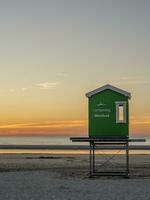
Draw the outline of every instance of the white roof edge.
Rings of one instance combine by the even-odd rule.
[[[90,97],[94,95],[107,89],[109,89],[119,93],[130,98],[129,99],[131,98],[131,93],[130,93],[126,91],[113,86],[109,84],[107,84],[103,86],[92,91],[85,94],[87,96],[85,97]]]

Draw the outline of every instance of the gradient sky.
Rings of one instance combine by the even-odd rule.
[[[70,134],[74,135],[87,133],[87,100],[84,94],[89,91],[108,83],[128,91],[132,93],[132,98],[130,102],[130,132],[133,134],[150,134],[150,59],[150,1],[144,0],[84,0],[0,0],[0,134],[55,134]]]

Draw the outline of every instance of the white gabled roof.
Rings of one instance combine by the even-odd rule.
[[[131,98],[131,93],[128,92],[113,86],[109,84],[107,84],[90,92],[86,93],[86,97],[90,97],[94,95],[107,89],[109,89],[116,92],[128,97]]]

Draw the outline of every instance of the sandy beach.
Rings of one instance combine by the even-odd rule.
[[[67,155],[33,154],[0,154],[0,199],[20,200],[40,199],[43,200],[56,199],[60,200],[91,199],[97,200],[102,199],[116,200],[125,199],[148,200],[150,197],[150,155],[130,155],[130,178],[126,179],[122,177],[99,177],[89,178],[88,176],[89,170],[88,155]],[[124,168],[124,155],[117,155],[116,157],[112,157],[112,155],[97,155],[97,167],[99,170],[122,169]]]

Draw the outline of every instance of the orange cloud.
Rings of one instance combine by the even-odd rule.
[[[143,116],[139,117],[138,118],[136,117],[131,117],[131,124],[136,125],[145,125],[143,124],[148,125],[150,125],[150,116]]]
[[[43,135],[72,135],[85,134],[87,125],[87,121],[85,120],[69,120],[67,121],[54,121],[39,123],[18,123],[14,124],[0,125],[0,135],[40,135],[40,134]]]
[[[133,134],[142,135],[150,135],[150,116],[144,116],[136,117],[132,116],[131,119],[130,127],[130,131],[131,135],[133,132]]]
[[[49,121],[37,123],[22,123],[8,124],[4,124],[0,125],[0,135],[55,135],[75,135],[73,136],[80,135],[87,135],[88,133],[87,129],[88,125],[87,124],[87,120],[64,120],[60,121]],[[150,135],[150,116],[142,116],[138,118],[133,116],[132,116],[130,120],[130,134],[146,135]]]

